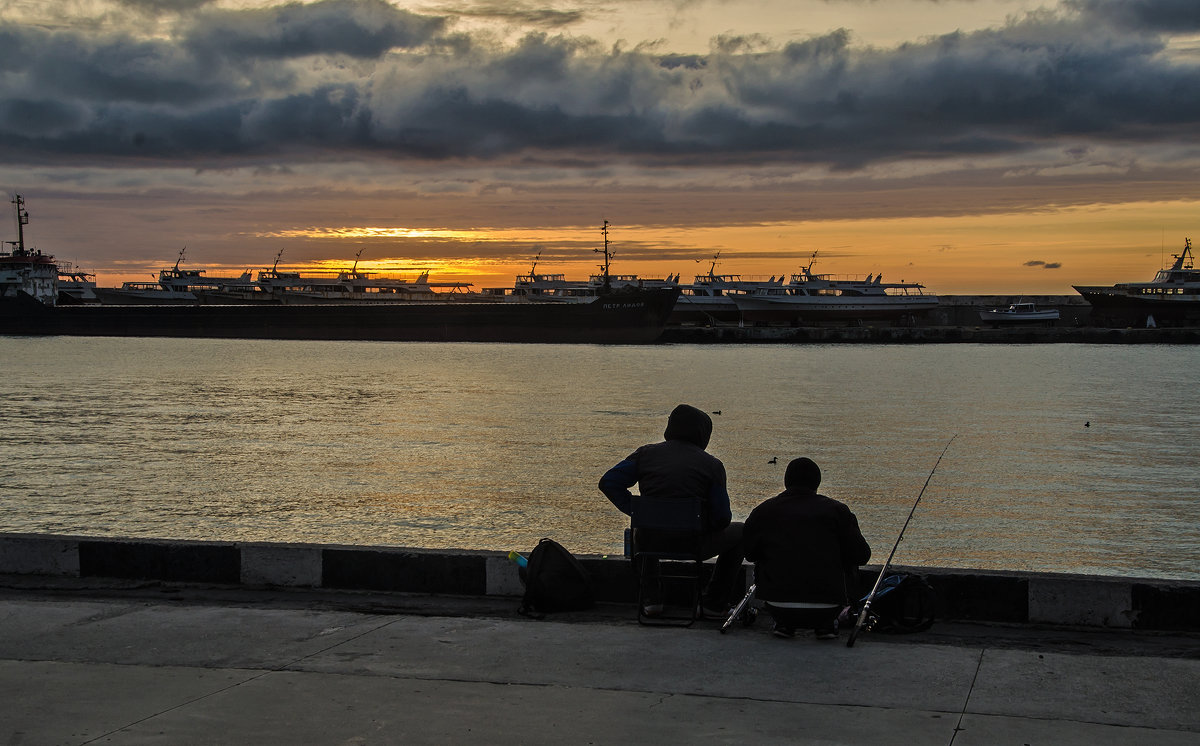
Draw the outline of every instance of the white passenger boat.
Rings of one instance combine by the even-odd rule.
[[[672,323],[689,325],[740,322],[742,313],[735,301],[736,296],[749,294],[757,290],[782,286],[785,276],[759,277],[716,273],[720,251],[712,259],[707,273],[694,276],[692,283],[680,286],[681,293],[672,317]]]
[[[634,274],[613,274],[609,271],[612,257],[608,235],[608,221],[605,221],[602,230],[604,241],[603,248],[593,249],[598,253],[604,253],[604,261],[600,268],[600,273],[589,276],[588,280],[567,280],[565,274],[538,273],[537,269],[540,253],[535,254],[530,270],[526,273],[516,276],[512,287],[482,289],[482,296],[488,300],[582,303],[593,302],[596,297],[616,291],[635,289],[659,289],[674,290],[679,287],[679,275],[662,278],[643,278]]]
[[[537,267],[540,257],[539,251],[534,257],[529,271],[516,276],[512,287],[485,288],[482,292],[488,299],[519,302],[524,301],[578,303],[588,302],[595,297],[595,288],[585,281],[575,280],[567,280],[565,274],[557,273],[537,273]]]
[[[229,303],[262,302],[290,304],[398,302],[437,300],[460,300],[460,295],[469,291],[470,284],[459,282],[430,282],[428,270],[423,271],[413,280],[358,271],[357,265],[362,253],[360,249],[351,269],[334,275],[315,275],[279,270],[278,266],[282,253],[281,249],[271,269],[260,271],[254,283],[232,284],[217,291],[206,291],[199,296],[202,303]]]
[[[99,299],[95,292],[97,287],[95,274],[81,270],[69,262],[58,262],[58,303],[65,304],[98,303]]]
[[[160,270],[156,282],[126,282],[119,288],[105,288],[97,287],[94,291],[101,303],[113,305],[166,305],[195,304],[199,302],[199,293],[206,291],[218,291],[225,287],[233,285],[249,285],[252,274],[248,271],[237,277],[212,277],[205,275],[204,270],[188,270],[179,268],[187,251],[185,246],[180,252],[175,264],[172,268]]]
[[[813,259],[798,273],[792,275],[786,284],[756,288],[750,292],[732,295],[745,322],[794,323],[813,321],[847,321],[897,319],[937,308],[939,302],[936,295],[924,293],[924,285],[916,283],[884,283],[882,275],[844,276],[814,274],[811,269],[816,257],[814,252]]]

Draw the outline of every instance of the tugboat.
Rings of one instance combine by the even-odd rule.
[[[25,245],[24,228],[29,222],[29,214],[25,207],[24,199],[18,193],[12,201],[16,211],[18,240],[4,242],[10,250],[0,253],[0,298],[16,303],[38,302],[47,306],[55,306],[57,301],[59,271],[53,257],[34,249],[27,249]]]
[[[1170,268],[1159,270],[1154,279],[1148,282],[1129,282],[1106,286],[1073,286],[1092,306],[1092,323],[1096,325],[1129,326],[1186,326],[1200,323],[1200,270],[1195,269],[1190,239],[1185,237],[1185,244],[1181,253],[1173,256],[1174,262]]]

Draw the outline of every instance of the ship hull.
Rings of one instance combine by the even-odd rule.
[[[722,299],[717,300],[698,298],[686,295],[681,295],[675,306],[670,319],[671,325],[707,325],[715,323],[735,323],[741,320],[741,312],[732,300]]]
[[[95,288],[94,293],[100,303],[111,305],[189,305],[198,303],[198,297],[191,292],[167,290],[132,291],[115,288]]]
[[[1076,291],[1093,307],[1091,317],[1093,325],[1134,326],[1145,325],[1151,316],[1155,325],[1187,326],[1200,324],[1200,295],[1192,294],[1145,294],[1131,295],[1108,286],[1075,286]]]
[[[0,333],[11,335],[58,335],[274,339],[641,344],[658,341],[679,291],[654,289],[612,293],[585,304],[442,302],[294,305],[149,305],[49,307],[21,302],[0,303]]]
[[[927,296],[917,299],[897,299],[827,298],[809,301],[773,301],[750,298],[737,298],[737,304],[746,322],[782,322],[793,323],[803,321],[848,321],[897,319],[910,315],[932,310],[938,307],[937,297]]]

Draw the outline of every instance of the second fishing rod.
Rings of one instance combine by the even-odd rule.
[[[882,581],[892,561],[905,532],[915,513],[916,509],[941,461],[949,447],[957,436],[957,432],[947,443],[931,470],[912,507],[886,560],[882,566],[873,586],[870,592],[865,599],[854,626],[847,640],[847,647],[853,647],[859,633],[863,628],[870,616],[870,608]]]

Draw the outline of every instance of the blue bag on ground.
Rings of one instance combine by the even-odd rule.
[[[540,616],[546,613],[589,609],[594,605],[594,593],[591,578],[579,560],[560,544],[550,538],[542,538],[529,556],[527,566],[520,569],[520,576],[525,585],[525,592],[519,612],[529,616]]]
[[[929,628],[935,620],[936,602],[936,593],[926,579],[919,575],[895,574],[886,577],[882,580],[871,604],[871,613],[877,618],[871,629],[875,631],[889,633],[907,633],[923,631]],[[859,609],[866,600],[865,596],[859,603]]]

